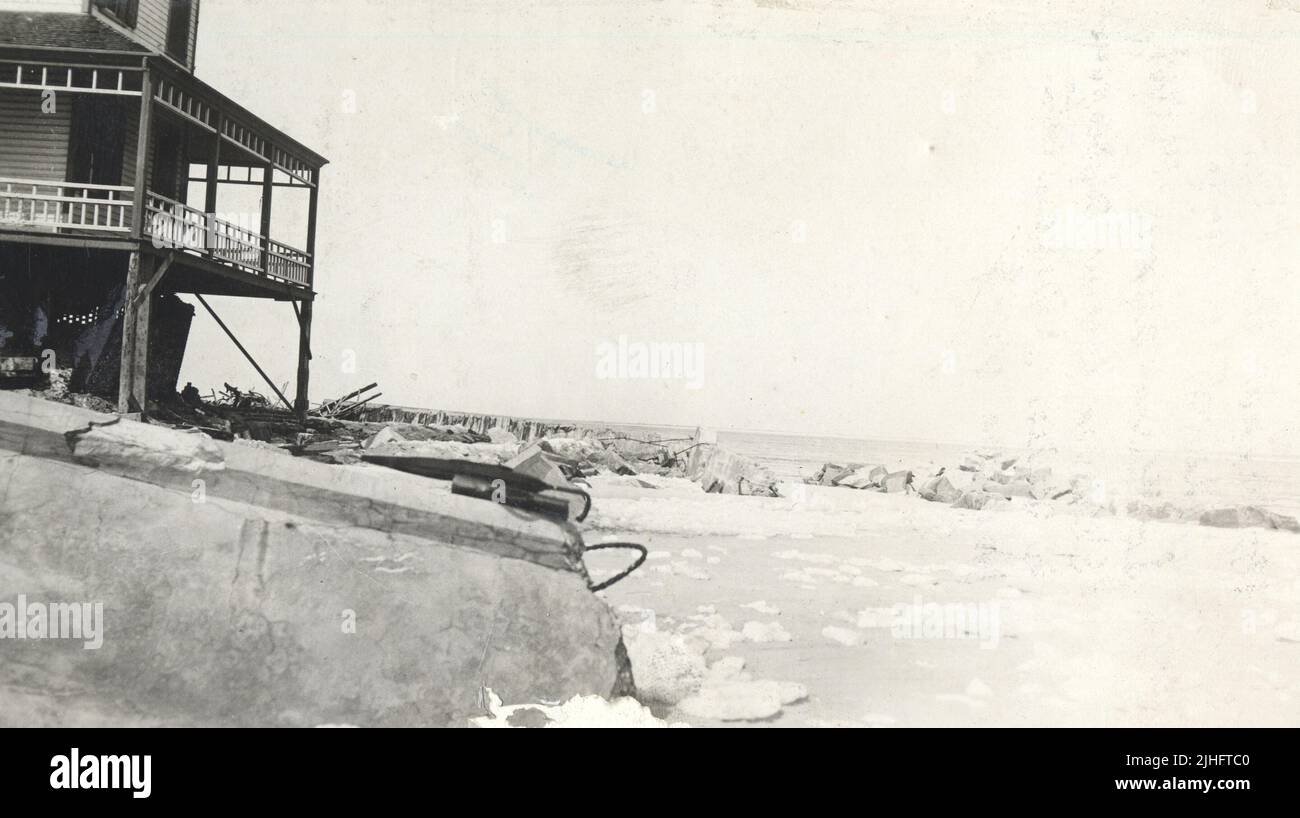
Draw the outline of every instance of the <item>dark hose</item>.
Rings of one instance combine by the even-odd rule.
[[[606,549],[614,549],[635,550],[640,552],[640,556],[630,567],[601,583],[589,587],[593,592],[602,590],[625,578],[632,573],[644,563],[649,555],[645,547],[635,543],[610,542],[585,547],[584,551],[592,551]]]

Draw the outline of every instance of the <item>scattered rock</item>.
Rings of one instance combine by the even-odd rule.
[[[390,426],[386,426],[377,432],[364,442],[363,447],[368,450],[378,446],[382,446],[386,444],[393,444],[405,442],[407,439]]]
[[[815,485],[822,485],[829,486],[834,485],[834,480],[842,474],[846,474],[852,471],[852,467],[847,467],[843,465],[828,462],[823,465],[814,475],[806,479],[804,482]]]
[[[778,484],[770,471],[753,461],[710,444],[695,446],[686,476],[700,484],[706,492],[766,496],[779,496]]]
[[[67,400],[69,393],[69,386],[72,380],[73,368],[68,368],[54,368],[49,373],[49,385],[46,391],[49,399],[59,401]]]
[[[882,480],[881,485],[881,490],[887,493],[903,493],[907,491],[913,480],[913,473],[909,470],[903,470],[887,474]]]
[[[1168,501],[1158,504],[1154,504],[1137,501],[1133,501],[1128,504],[1126,511],[1129,516],[1135,519],[1146,521],[1198,522],[1202,514],[1202,510],[1180,507]]]
[[[965,491],[971,488],[974,482],[974,477],[972,473],[960,470],[952,471],[946,471],[942,474],[931,478],[921,485],[919,493],[923,499],[936,502],[953,503],[957,501]]]
[[[530,728],[543,728],[555,721],[542,710],[536,707],[525,706],[513,711],[506,718],[506,723],[509,727]]]
[[[1200,516],[1199,521],[1201,525],[1229,528],[1258,527],[1268,529],[1300,532],[1300,523],[1293,517],[1282,515],[1254,506],[1243,506],[1239,507],[1218,509],[1207,511]]]
[[[862,466],[850,472],[846,472],[834,480],[833,485],[842,486],[857,489],[864,489],[879,486],[881,477],[885,474],[885,468],[878,466]]]
[[[1005,498],[1000,495],[977,490],[964,492],[952,505],[953,508],[976,510],[983,510],[991,503],[1005,502]]]

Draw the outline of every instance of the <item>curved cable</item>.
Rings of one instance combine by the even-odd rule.
[[[631,574],[645,562],[648,556],[648,551],[645,547],[634,543],[610,542],[585,547],[583,552],[607,549],[614,549],[635,550],[640,552],[640,556],[629,568],[598,584],[589,586],[593,592],[607,588]]]

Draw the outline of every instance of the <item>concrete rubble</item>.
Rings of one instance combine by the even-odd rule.
[[[635,435],[613,429],[490,415],[414,409],[369,403],[377,394],[365,395],[378,384],[370,384],[335,400],[324,402],[302,419],[254,391],[227,385],[205,397],[190,383],[178,393],[156,395],[145,412],[151,424],[201,431],[216,440],[236,441],[336,465],[357,465],[365,454],[463,460],[514,467],[531,458],[524,471],[549,481],[563,471],[566,481],[604,475],[689,478],[708,492],[779,497],[779,483],[766,468],[717,444],[716,435],[700,429],[690,436],[669,437],[649,431]],[[70,391],[54,377],[47,388],[9,391],[105,412],[116,408],[101,396]]]
[[[103,647],[87,651],[80,641],[12,640],[0,669],[0,726],[143,725],[461,725],[486,713],[485,687],[510,702],[566,701],[585,696],[616,698],[636,692],[617,620],[603,601],[589,590],[580,533],[567,523],[518,514],[494,504],[429,490],[427,479],[379,469],[344,469],[260,448],[215,441],[205,435],[139,423],[12,393],[0,393],[0,599],[103,603]]]
[[[429,490],[425,478],[361,463],[363,454],[457,459],[507,467],[559,487],[599,480],[635,480],[637,489],[696,484],[699,491],[776,496],[779,484],[765,469],[722,448],[705,431],[686,438],[515,422],[491,424],[438,412],[376,422],[384,407],[367,407],[347,418],[310,415],[304,420],[260,401],[213,402],[189,386],[185,400],[151,403],[146,422],[93,411],[112,408],[79,393],[17,390],[0,394],[0,418],[14,430],[1,445],[22,455],[4,459],[0,477],[11,487],[0,500],[0,532],[11,545],[0,553],[0,594],[62,589],[63,597],[102,599],[110,636],[100,653],[59,652],[57,661],[35,661],[24,679],[0,671],[0,683],[22,708],[0,708],[0,724],[137,723],[197,724],[475,724],[499,726],[480,688],[489,686],[506,702],[566,702],[567,711],[511,704],[506,719],[556,726],[578,708],[588,722],[608,706],[638,720],[617,698],[634,693],[633,667],[646,676],[641,702],[684,702],[702,718],[765,718],[796,697],[789,685],[758,684],[739,671],[724,678],[735,689],[718,698],[724,664],[709,673],[704,653],[741,641],[788,641],[779,623],[749,622],[739,631],[719,617],[695,623],[684,634],[644,636],[626,648],[611,612],[589,591],[580,535],[571,523],[521,517],[491,503]],[[32,491],[50,495],[46,513],[30,513]],[[355,633],[342,632],[343,616],[355,616]],[[57,541],[59,560],[42,563]],[[41,691],[58,690],[66,708]],[[614,698],[600,706],[582,697]]]
[[[892,493],[914,494],[921,499],[967,510],[993,510],[1013,507],[1017,504],[1044,504],[1052,509],[1085,516],[1107,516],[1121,513],[1092,476],[1076,473],[1057,473],[1037,457],[1007,456],[994,451],[983,451],[966,455],[957,463],[891,471],[881,464],[828,463],[803,482],[807,484]],[[1189,523],[1229,528],[1254,527],[1300,533],[1300,523],[1294,518],[1250,505],[1212,509],[1181,506],[1170,502],[1152,503],[1131,501],[1123,512],[1134,519]]]

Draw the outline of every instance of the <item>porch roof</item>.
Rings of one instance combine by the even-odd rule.
[[[161,80],[155,90],[155,98],[186,118],[210,131],[217,131],[220,126],[214,119],[196,113],[193,109],[179,110],[177,105],[167,99],[168,85],[181,92],[195,96],[220,110],[230,121],[234,129],[222,132],[228,141],[236,143],[254,155],[271,160],[278,166],[283,166],[282,158],[276,154],[275,149],[285,151],[303,165],[317,170],[329,163],[327,159],[247,109],[217,89],[190,73],[158,60],[150,60],[150,65],[155,69]],[[272,145],[260,145],[248,132],[268,138]]]
[[[41,89],[47,87],[58,91],[126,94],[140,96],[140,72],[147,67],[154,76],[153,97],[160,105],[244,150],[256,165],[269,163],[309,185],[312,173],[329,163],[327,159],[199,78],[106,26],[92,15],[67,13],[0,12],[0,87]],[[75,68],[107,67],[100,78],[87,78],[89,71],[76,75]],[[26,73],[11,76],[17,65]]]
[[[82,13],[15,11],[0,11],[0,45],[24,47],[120,52],[149,53],[148,49],[117,32],[91,15]]]

